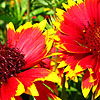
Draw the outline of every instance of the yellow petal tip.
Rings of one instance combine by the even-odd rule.
[[[15,30],[14,26],[12,22],[11,21],[8,25],[7,30],[10,29],[15,31]]]
[[[39,27],[42,32],[46,26],[47,22],[46,18],[45,20],[41,21],[38,26]]]

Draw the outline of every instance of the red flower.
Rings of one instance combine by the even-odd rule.
[[[63,68],[58,68],[63,65],[61,64],[62,62],[64,66],[64,61],[62,61],[63,59],[64,58],[59,56],[61,55],[55,55],[57,56],[52,56],[52,58],[46,58],[41,61],[36,67],[45,68],[50,70],[56,72],[59,78],[57,81],[54,81],[61,87],[62,87],[63,81],[63,76],[64,68],[62,67]],[[58,52],[62,52],[62,51],[54,47],[52,47],[51,51],[51,55],[52,54],[56,52],[57,53]],[[68,79],[66,76],[66,80],[65,85],[67,89],[68,87],[67,79]],[[52,84],[54,84],[53,82]],[[56,94],[58,94],[57,92]],[[60,64],[59,65],[59,63],[60,63]],[[57,91],[57,90],[56,89],[56,91]]]
[[[41,81],[36,81],[36,82],[34,82],[35,85],[39,94],[39,96],[35,96],[35,98],[36,100],[43,100],[44,99],[44,100],[49,100],[50,97],[52,100],[62,100],[59,98],[55,94],[58,94],[58,90],[55,84],[52,82],[51,81],[44,81],[44,82],[41,82]],[[50,89],[52,89],[54,91],[54,93]],[[49,88],[46,87],[47,85]],[[49,98],[48,98],[49,95]],[[54,93],[56,93],[54,94]],[[44,85],[45,84],[45,85]]]
[[[45,20],[41,22],[42,23],[32,25],[28,22],[22,26],[21,26],[15,31],[14,27],[12,23],[9,23],[7,31],[7,44],[6,42],[3,46],[1,42],[0,45],[0,100],[11,100],[20,99],[20,97],[17,97],[23,93],[27,93],[30,94],[34,96],[39,96],[39,94],[37,91],[36,86],[38,82],[35,81],[38,80],[43,80],[47,79],[47,75],[50,79],[50,76],[54,75],[54,72],[53,74],[49,71],[45,69],[41,68],[36,68],[28,69],[30,68],[37,64],[45,57],[47,52],[47,48],[45,44],[45,36],[41,34],[46,24],[46,20]],[[48,93],[51,91],[49,91],[48,90],[47,95],[53,93]],[[45,87],[44,91],[46,89]],[[32,82],[35,82],[35,84],[34,83]]]
[[[93,94],[95,91],[95,98],[97,98],[100,94],[100,0],[85,0],[85,2],[82,2],[82,0],[76,0],[81,3],[76,4],[74,1],[70,0],[68,0],[68,4],[69,3],[71,7],[68,7],[70,6],[64,4],[64,7],[66,7],[67,12],[64,11],[60,9],[57,9],[57,14],[59,18],[58,19],[57,18],[58,22],[53,23],[55,24],[56,23],[56,27],[58,24],[58,27],[62,33],[62,35],[58,35],[60,39],[59,46],[62,50],[66,51],[66,53],[64,53],[64,57],[67,59],[65,60],[66,64],[68,64],[67,68],[65,70],[67,73],[71,78],[81,73],[86,70],[85,74],[82,81],[82,91],[85,98],[88,94],[91,88],[92,88]],[[72,1],[72,6],[71,4]],[[92,87],[93,85],[93,89]]]

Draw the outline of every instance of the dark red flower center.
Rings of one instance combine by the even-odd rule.
[[[25,64],[24,55],[20,53],[18,49],[14,48],[10,48],[6,45],[8,44],[2,45],[0,42],[0,86],[2,83],[6,83],[8,79],[9,78],[13,76],[16,76],[21,70],[21,69]]]
[[[90,48],[93,54],[95,55],[99,55],[100,57],[100,27],[95,25],[94,23],[94,26],[89,25],[88,29],[87,27],[86,30],[84,30],[83,38],[85,42],[85,44],[84,45],[89,48]]]

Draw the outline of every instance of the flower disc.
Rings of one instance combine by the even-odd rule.
[[[13,76],[17,76],[15,75],[18,74],[21,70],[21,69],[25,64],[24,55],[20,53],[18,49],[14,48],[10,48],[6,45],[8,44],[2,45],[0,42],[0,84],[7,82],[7,79]]]

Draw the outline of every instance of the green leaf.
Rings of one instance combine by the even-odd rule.
[[[42,0],[38,0],[38,2],[46,6],[48,6],[48,3],[46,1]]]
[[[15,2],[15,9],[14,9],[16,13],[16,17],[17,17],[19,21],[21,19],[20,16],[21,18],[20,14],[21,16],[20,11],[20,7],[19,2],[18,2],[15,0],[14,0]]]
[[[37,18],[39,22],[45,19],[44,18],[44,17],[40,15],[38,15]]]
[[[70,90],[73,92],[77,92],[77,89],[73,87],[70,87]]]
[[[27,9],[27,4],[26,0],[21,0],[21,17],[22,17]]]
[[[0,7],[5,8],[6,5],[4,0],[1,4],[0,2]]]
[[[40,14],[44,12],[44,7],[40,7],[42,8],[39,8],[31,12],[31,15],[36,15]]]
[[[45,14],[50,15],[54,15],[54,11],[52,10],[49,11]]]
[[[15,24],[17,23],[17,19],[14,17],[9,16],[5,14],[1,14],[3,15],[0,15],[0,20],[3,20],[7,22],[7,23],[12,22]]]
[[[48,29],[52,28],[52,26],[47,22],[46,28]]]

